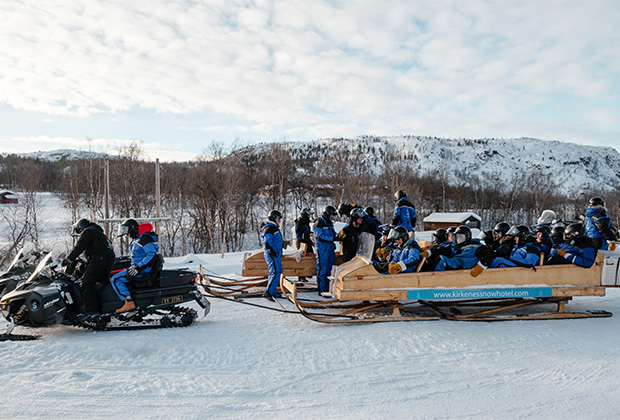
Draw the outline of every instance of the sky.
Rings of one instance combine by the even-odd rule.
[[[297,141],[336,137],[411,135],[466,138],[529,137],[620,149],[620,3],[614,0],[506,0],[502,1],[418,0],[278,1],[216,0],[2,0],[0,10],[0,153],[17,153],[64,148],[112,152],[137,141],[148,158],[166,161],[195,159],[215,143],[229,147],[260,142]]]

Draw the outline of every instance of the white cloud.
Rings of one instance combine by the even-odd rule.
[[[211,131],[273,134],[275,139],[286,133],[309,136],[348,135],[374,129],[376,134],[407,133],[422,134],[491,135],[519,123],[528,132],[545,126],[558,128],[553,136],[571,132],[581,119],[581,129],[593,136],[620,131],[617,118],[590,118],[592,110],[586,103],[605,96],[609,109],[598,110],[600,116],[619,112],[618,93],[620,3],[611,0],[548,2],[532,2],[364,0],[339,2],[315,1],[167,1],[61,0],[53,3],[30,0],[7,0],[0,5],[4,25],[0,26],[0,103],[50,116],[68,115],[82,118],[109,113],[122,114],[138,107],[162,114],[203,113],[207,121],[211,115],[227,115],[241,123],[229,124],[205,124]],[[570,119],[558,114],[558,97],[576,104]],[[544,115],[545,122],[531,116]]]

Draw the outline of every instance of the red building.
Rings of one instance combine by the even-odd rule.
[[[13,193],[9,191],[0,191],[0,204],[17,204],[18,202],[18,197]]]

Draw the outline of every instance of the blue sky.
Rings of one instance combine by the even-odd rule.
[[[313,1],[173,0],[3,0],[0,9],[0,152],[26,152],[67,148],[114,152],[131,141],[139,140],[147,157],[165,160],[187,160],[204,152],[213,141],[226,144],[271,141],[400,134],[474,138],[493,137],[527,137],[620,148],[620,2],[613,0],[428,1],[405,0]]]

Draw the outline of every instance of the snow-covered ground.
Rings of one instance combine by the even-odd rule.
[[[18,327],[16,333],[37,333],[43,337],[36,341],[0,343],[0,411],[6,419],[147,418],[151,419],[260,418],[270,419],[455,418],[616,419],[620,410],[617,373],[620,369],[620,316],[596,319],[483,323],[436,321],[345,326],[317,324],[296,314],[282,313],[212,298],[211,313],[189,328],[138,331],[96,332],[65,326],[31,330]],[[240,272],[243,253],[222,256],[200,255],[166,260],[168,268],[187,266],[196,270],[202,263],[207,270],[226,276]],[[603,309],[620,315],[620,289],[608,289],[608,296],[576,298],[568,308],[587,310]],[[259,297],[252,302],[278,307]],[[3,331],[7,323],[2,319],[0,327]]]

